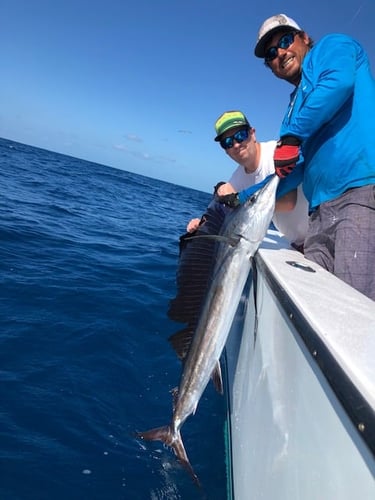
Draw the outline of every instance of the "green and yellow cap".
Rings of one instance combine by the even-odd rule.
[[[227,111],[222,114],[217,120],[215,124],[215,128],[217,135],[214,140],[219,141],[222,134],[232,128],[243,126],[248,126],[250,129],[250,125],[247,119],[243,113],[239,111]]]

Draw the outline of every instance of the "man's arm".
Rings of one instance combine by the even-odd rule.
[[[275,211],[278,212],[288,212],[294,209],[296,205],[297,201],[297,189],[295,189],[277,199],[275,207]]]

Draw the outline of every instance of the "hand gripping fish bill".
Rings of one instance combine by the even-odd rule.
[[[247,201],[227,215],[219,235],[212,277],[189,349],[183,364],[183,369],[178,389],[175,390],[173,401],[173,414],[171,424],[135,434],[141,440],[160,441],[172,448],[178,459],[191,475],[196,484],[201,485],[190,463],[181,436],[181,429],[185,421],[190,415],[195,413],[198,403],[221,356],[251,267],[251,261],[264,237],[269,227],[275,208],[275,199],[279,178],[275,175]]]

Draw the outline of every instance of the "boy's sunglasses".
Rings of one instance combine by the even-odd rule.
[[[265,62],[269,62],[273,60],[277,57],[279,48],[284,49],[286,49],[290,47],[290,46],[294,41],[295,35],[299,32],[297,31],[292,31],[292,32],[284,34],[279,40],[276,46],[273,46],[268,49],[265,54]]]
[[[220,141],[220,144],[222,148],[226,150],[232,148],[234,144],[234,141],[241,143],[247,139],[248,139],[249,135],[249,128],[245,128],[247,129],[242,129],[238,131],[233,135],[225,138]]]

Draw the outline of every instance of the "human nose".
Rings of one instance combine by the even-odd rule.
[[[234,149],[238,149],[241,145],[243,141],[238,141],[238,140],[234,138],[233,144],[232,148]]]
[[[283,57],[287,54],[288,48],[284,48],[278,47],[277,50],[277,57]]]

